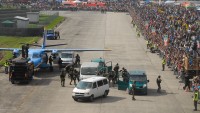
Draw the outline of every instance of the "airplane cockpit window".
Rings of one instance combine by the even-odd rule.
[[[40,58],[40,55],[38,54],[33,54],[32,58]]]
[[[49,34],[53,34],[55,32],[52,30],[47,30],[48,35]]]

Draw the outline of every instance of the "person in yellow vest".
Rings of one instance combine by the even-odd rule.
[[[162,60],[162,71],[166,70],[165,69],[165,67],[166,61],[164,57]]]
[[[149,42],[150,44],[149,40],[146,41],[147,49],[149,48]]]
[[[6,62],[4,64],[5,70],[5,74],[8,74],[8,71],[9,63],[7,59]]]
[[[193,95],[194,107],[195,107],[194,111],[197,111],[197,105],[199,97],[199,93],[198,88],[195,88],[194,97]]]

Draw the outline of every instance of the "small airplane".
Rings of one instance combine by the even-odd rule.
[[[48,68],[51,66],[47,63],[48,61],[48,57],[47,53],[49,52],[54,53],[56,53],[64,51],[74,51],[78,52],[85,51],[112,51],[108,49],[55,49],[57,48],[53,49],[47,49],[46,47],[56,46],[63,45],[67,45],[65,44],[60,44],[50,45],[46,45],[46,33],[44,33],[43,38],[43,42],[41,46],[39,45],[33,44],[33,46],[37,46],[41,47],[40,49],[34,48],[28,49],[28,56],[29,62],[30,62],[34,64],[34,68]],[[13,54],[16,54],[16,56],[20,56],[20,52],[22,51],[22,48],[0,48],[0,51],[13,51]]]

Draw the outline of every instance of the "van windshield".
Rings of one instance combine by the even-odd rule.
[[[85,67],[81,68],[81,74],[84,75],[96,75],[97,71],[97,68],[93,67]]]
[[[130,80],[139,81],[146,81],[147,80],[146,76],[138,75],[130,75]]]
[[[91,89],[92,87],[92,82],[87,82],[81,81],[77,84],[76,88],[79,89]]]
[[[72,58],[72,54],[66,53],[61,53],[61,58]]]

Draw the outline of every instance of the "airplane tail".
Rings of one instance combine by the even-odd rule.
[[[47,32],[48,31],[44,30],[43,37],[43,41],[41,47],[43,49],[45,49],[45,47],[60,46],[63,45],[68,45],[66,44],[58,44],[46,45],[47,36]]]
[[[44,30],[43,37],[43,41],[41,47],[43,49],[45,49],[46,45],[46,35],[47,33],[46,32],[48,31]]]

